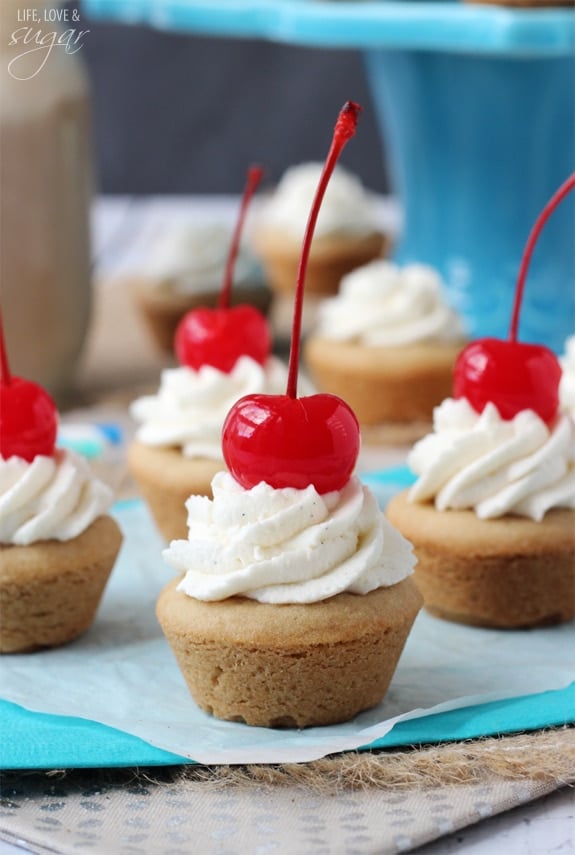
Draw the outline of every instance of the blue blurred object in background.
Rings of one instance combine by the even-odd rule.
[[[57,441],[58,446],[70,449],[87,458],[96,460],[102,458],[114,448],[123,445],[123,432],[119,425],[109,422],[84,423],[74,422],[66,422],[59,425]]]
[[[453,305],[465,319],[471,336],[507,337],[521,255],[537,216],[559,186],[575,168],[575,67],[574,56],[478,55],[450,52],[377,50],[367,52],[366,61],[374,99],[392,166],[390,174],[403,203],[405,227],[397,255],[400,262],[423,261],[437,267],[446,281]],[[575,197],[566,199],[545,227],[535,250],[524,293],[519,338],[543,343],[561,353],[566,339],[575,329]]]
[[[411,487],[415,482],[417,477],[407,465],[403,464],[370,471],[361,474],[360,479],[374,493],[381,509],[384,511],[388,503],[396,494]]]

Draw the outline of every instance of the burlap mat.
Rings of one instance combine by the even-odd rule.
[[[575,783],[575,728],[567,727],[514,736],[491,738],[397,751],[350,752],[321,759],[313,762],[275,765],[221,766],[184,766],[176,773],[178,782],[215,786],[282,786],[301,785],[325,794],[345,789],[438,787],[457,784],[466,785],[496,777],[508,780],[535,780],[561,786]]]

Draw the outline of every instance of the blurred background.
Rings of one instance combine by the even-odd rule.
[[[207,219],[209,198],[226,202],[232,215],[250,163],[263,164],[267,190],[294,164],[324,160],[337,113],[346,100],[358,101],[364,108],[358,132],[341,163],[381,200],[401,189],[401,206],[387,206],[392,216],[379,224],[399,263],[418,261],[434,265],[445,280],[449,299],[475,335],[507,335],[516,273],[527,234],[542,206],[573,167],[575,61],[570,43],[562,43],[567,12],[541,12],[557,47],[543,49],[534,26],[522,27],[521,10],[509,11],[508,41],[498,32],[498,9],[473,11],[472,4],[437,4],[437,14],[456,13],[459,28],[437,25],[428,50],[429,27],[416,15],[407,15],[401,26],[409,47],[368,50],[317,48],[266,40],[184,34],[88,17],[83,0],[0,0],[2,92],[1,104],[0,282],[8,348],[16,372],[41,382],[62,399],[77,379],[84,391],[95,376],[118,379],[117,361],[132,348],[133,364],[157,373],[158,361],[146,360],[148,346],[134,322],[133,339],[128,336],[129,288],[116,288],[109,318],[125,318],[119,352],[98,341],[103,301],[113,293],[91,286],[117,284],[133,259],[148,273],[148,251],[161,228],[171,229],[181,214],[189,215],[192,200],[201,200],[200,218]],[[575,312],[573,233],[575,199],[564,204],[539,243],[522,312],[522,335],[561,350],[573,327]],[[49,33],[63,10],[73,36],[83,32],[80,45],[35,43],[40,20]],[[380,38],[389,33],[386,3],[368,7],[382,13]],[[493,24],[479,31],[468,26],[476,12]],[[77,373],[87,336],[89,375]],[[393,177],[385,165],[393,154]]]
[[[99,190],[104,193],[240,193],[247,163],[265,163],[268,178],[275,181],[290,164],[322,159],[338,109],[349,98],[364,106],[360,132],[346,153],[345,162],[373,191],[388,192],[382,149],[359,51],[314,49],[256,40],[179,35],[137,26],[126,27],[96,21],[82,16],[83,23],[91,29],[81,53],[88,67],[93,94],[94,126]]]
[[[106,293],[91,288],[92,283],[123,283],[127,269],[145,271],[148,247],[175,217],[191,214],[189,198],[226,197],[237,197],[242,191],[248,166],[257,162],[265,167],[263,188],[273,186],[289,166],[325,157],[337,114],[346,100],[358,101],[363,108],[360,130],[341,162],[377,194],[389,192],[381,140],[359,51],[314,49],[256,39],[206,37],[114,23],[89,17],[80,0],[0,0],[0,18],[3,85],[1,111],[1,225],[0,279],[7,344],[14,371],[46,386],[62,404],[93,386],[121,380],[118,367],[132,353],[128,380],[158,373],[157,354],[148,345],[127,287],[115,290],[109,319],[101,319]],[[122,316],[124,333],[115,346],[100,342],[100,334]],[[152,210],[159,197],[180,198],[180,204]],[[79,41],[50,47],[50,37],[66,38],[67,32]]]

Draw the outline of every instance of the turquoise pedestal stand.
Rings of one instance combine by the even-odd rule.
[[[537,216],[555,190],[575,168],[575,65],[574,58],[477,56],[446,52],[373,50],[366,53],[366,67],[398,195],[403,201],[405,227],[396,255],[401,262],[420,260],[439,268],[447,282],[452,301],[465,318],[472,336],[507,336],[517,273],[525,242]],[[533,258],[522,307],[520,338],[540,342],[561,352],[566,337],[575,331],[575,199],[569,197],[553,216],[542,235]]]

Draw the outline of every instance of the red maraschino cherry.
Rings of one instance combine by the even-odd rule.
[[[541,230],[552,213],[569,192],[575,188],[575,172],[559,188],[540,214],[529,236],[522,259],[518,276],[513,311],[508,340],[489,338],[480,339],[471,343],[462,351],[457,360],[454,375],[454,397],[466,398],[476,412],[481,413],[488,402],[492,402],[497,408],[502,418],[508,420],[512,419],[522,410],[531,409],[549,425],[557,415],[559,403],[559,385],[561,377],[561,367],[556,355],[548,348],[542,345],[518,342],[517,337],[520,311],[526,276],[533,251]]]
[[[320,394],[297,398],[297,385],[305,275],[316,221],[327,184],[343,148],[354,134],[361,107],[348,101],[341,110],[336,124],[330,149],[318,185],[307,224],[298,271],[286,395],[251,395],[241,398],[231,409],[224,424],[222,439],[223,455],[230,472],[244,488],[249,489],[263,480],[276,489],[287,487],[303,489],[312,484],[320,494],[341,489],[353,473],[359,451],[360,433],[356,415],[343,400],[332,394]]]
[[[242,230],[249,203],[255,192],[263,174],[261,167],[251,167],[248,172],[239,215],[228,255],[218,306],[214,308],[204,307],[192,310],[183,317],[176,330],[174,343],[176,355],[180,363],[196,370],[207,364],[227,373],[231,372],[240,356],[247,355],[262,365],[267,360],[271,349],[271,337],[268,325],[264,317],[255,307],[248,304],[241,304],[234,307],[229,306],[233,275]]]
[[[58,418],[56,406],[48,393],[36,383],[11,375],[6,351],[2,319],[0,313],[0,456],[5,459],[16,456],[30,462],[38,455],[52,456],[56,441]]]

